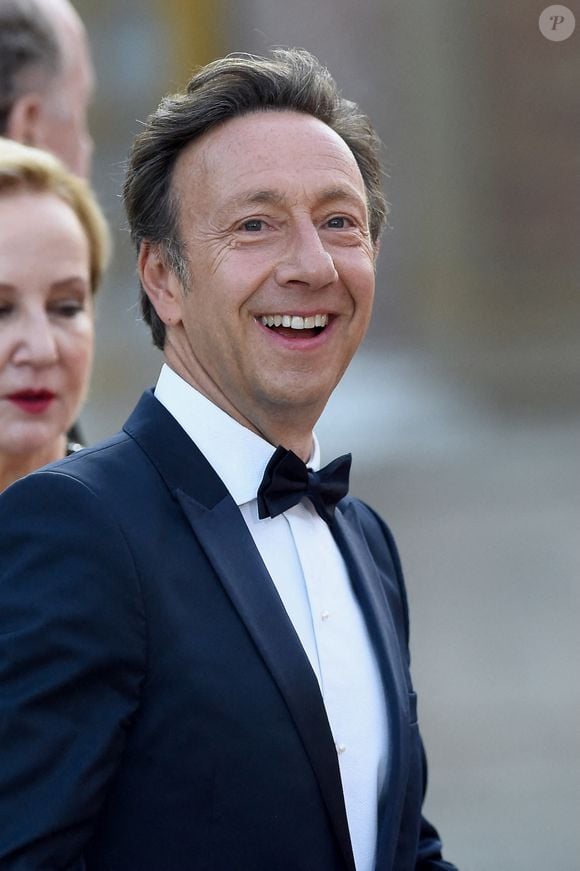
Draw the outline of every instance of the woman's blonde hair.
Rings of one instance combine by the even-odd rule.
[[[111,243],[108,225],[94,194],[87,182],[69,172],[57,158],[48,152],[0,137],[0,196],[6,193],[25,191],[55,194],[70,206],[80,221],[89,243],[91,289],[93,294],[97,291],[110,256]]]

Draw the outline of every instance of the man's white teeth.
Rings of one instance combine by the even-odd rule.
[[[266,326],[273,327],[277,327],[282,326],[297,330],[306,329],[311,329],[317,327],[326,327],[328,320],[328,314],[315,314],[317,315],[307,317],[284,315],[261,316],[261,323]]]

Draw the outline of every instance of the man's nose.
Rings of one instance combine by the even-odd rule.
[[[321,288],[333,283],[339,278],[331,254],[325,249],[317,229],[313,224],[297,229],[285,253],[276,268],[275,275],[278,284],[283,286],[295,284],[315,289]]]
[[[19,332],[13,358],[14,362],[19,365],[28,365],[38,367],[53,365],[58,359],[58,345],[53,326],[50,322],[49,317],[46,313],[41,313],[22,318],[19,328]]]

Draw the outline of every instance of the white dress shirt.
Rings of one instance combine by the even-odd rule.
[[[388,749],[387,721],[384,692],[376,660],[364,621],[351,587],[344,561],[326,523],[320,518],[307,498],[277,517],[259,520],[256,495],[265,469],[273,453],[272,445],[233,419],[164,364],[154,394],[196,444],[226,486],[239,508],[309,660],[318,681],[337,751],[349,827],[357,871],[373,871],[376,851],[378,801],[386,769]],[[313,435],[313,450],[309,466],[317,471],[321,463],[317,440]]]

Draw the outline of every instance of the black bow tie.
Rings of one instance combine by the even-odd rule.
[[[295,454],[279,445],[267,466],[257,494],[259,518],[274,517],[300,502],[305,495],[311,500],[319,516],[328,523],[332,521],[336,504],[347,494],[351,457],[349,453],[336,459],[318,472],[313,471]]]

